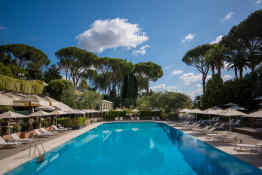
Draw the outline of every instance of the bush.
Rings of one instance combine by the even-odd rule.
[[[153,116],[159,116],[160,117],[161,115],[161,111],[139,111],[139,115],[142,120],[151,120]]]
[[[104,120],[108,120],[108,121],[116,119],[114,118],[117,117],[126,117],[127,112],[125,111],[117,111],[111,110],[113,111],[110,111],[106,113],[105,112],[104,119]]]
[[[45,86],[44,82],[37,80],[21,80],[6,76],[2,75],[0,75],[0,90],[4,90],[9,91],[18,92],[26,94],[42,94],[43,90]]]
[[[64,118],[59,118],[57,119],[57,123],[63,126],[64,127],[68,128],[79,129],[84,126],[85,126],[86,122],[86,118],[84,117],[77,117],[73,118],[67,117],[62,117]]]

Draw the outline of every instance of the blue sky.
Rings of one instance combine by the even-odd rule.
[[[220,37],[228,33],[231,27],[237,24],[244,19],[251,13],[262,8],[262,0],[197,0],[164,0],[166,1],[146,0],[71,0],[56,1],[54,0],[1,0],[0,5],[0,44],[21,43],[27,44],[41,49],[47,54],[52,63],[56,63],[55,51],[61,48],[71,46],[75,46],[96,52],[100,56],[106,56],[126,59],[135,63],[145,61],[152,61],[161,65],[164,71],[164,77],[150,85],[155,90],[167,90],[184,92],[192,96],[198,95],[201,91],[200,81],[201,77],[198,72],[191,67],[185,65],[181,60],[185,53],[190,49],[201,44],[219,41]],[[232,72],[224,71],[223,75],[227,80],[233,76]]]

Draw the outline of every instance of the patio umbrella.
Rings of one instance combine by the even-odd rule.
[[[230,128],[229,128],[231,131],[231,117],[234,116],[247,116],[248,114],[241,112],[233,109],[230,109],[226,110],[222,111],[224,112],[219,113],[219,115],[229,117],[229,124]]]
[[[224,105],[225,106],[237,106],[237,104],[231,102]]]
[[[209,108],[203,111],[204,114],[208,114],[209,118],[211,118],[211,115],[218,115],[223,112],[225,111],[220,108],[215,106],[216,107]]]
[[[239,111],[247,110],[245,108],[237,105],[233,106],[232,106],[226,109],[237,110],[241,110]]]
[[[250,117],[261,118],[262,118],[262,109],[261,109],[257,111],[249,114],[248,116]]]
[[[197,121],[197,114],[203,114],[203,111],[199,109],[193,109],[191,110],[187,113],[191,113],[195,114],[195,118]]]
[[[33,113],[32,113],[29,115],[27,116],[33,117],[37,117],[50,116],[51,114],[52,113],[48,113],[44,111],[38,111]]]
[[[28,116],[21,114],[10,111],[0,114],[0,119],[15,119],[24,118],[28,118]]]
[[[179,113],[190,113],[192,111],[190,110],[185,108],[185,109],[180,110]]]
[[[253,100],[262,100],[262,96],[258,96],[260,97],[257,97]]]

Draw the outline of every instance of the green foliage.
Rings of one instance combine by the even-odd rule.
[[[79,84],[79,89],[83,91],[87,90],[91,90],[91,89],[87,83],[86,80],[82,79],[80,85]]]
[[[84,117],[73,117],[75,118],[67,117],[61,117],[63,118],[58,118],[57,121],[57,123],[63,126],[64,127],[69,128],[78,129],[84,126],[85,126],[86,122],[86,118]]]
[[[50,81],[50,83],[44,88],[44,92],[46,96],[47,95],[59,101],[63,101],[70,93],[73,93],[74,95],[73,91],[75,90],[73,85],[71,81],[60,79],[58,80],[54,80]]]
[[[137,101],[137,105],[139,109],[159,108],[163,111],[166,112],[177,112],[177,110],[183,108],[187,108],[191,107],[192,103],[191,99],[187,96],[183,94],[174,92],[160,92],[158,93],[154,93],[150,96],[143,96],[138,98]]]
[[[13,77],[13,74],[9,66],[6,66],[2,63],[0,63],[0,74],[3,75],[11,77]]]
[[[11,106],[2,106],[1,104],[0,108],[0,112],[3,112],[14,111],[13,107]]]
[[[183,62],[187,64],[187,65],[194,66],[202,75],[203,95],[205,92],[205,88],[206,80],[209,70],[209,65],[210,67],[208,60],[206,59],[207,53],[212,46],[208,44],[204,44],[206,45],[201,45],[194,48],[188,51],[183,58]]]
[[[6,76],[0,75],[0,90],[10,91],[23,93],[26,94],[42,94],[43,90],[45,86],[46,85],[42,82],[38,80],[20,80]]]
[[[137,63],[135,66],[135,68],[134,72],[137,77],[138,84],[138,88],[143,89],[144,89],[147,91],[147,95],[149,95],[149,81],[156,81],[163,76],[163,71],[161,67],[161,66],[152,62],[140,62],[142,63]]]
[[[60,75],[59,68],[55,65],[53,65],[49,67],[44,73],[43,79],[48,83],[52,80],[62,79],[62,76]]]
[[[16,65],[21,68],[26,69],[30,72],[27,78],[30,79],[35,79],[41,77],[41,71],[43,67],[43,66],[47,66],[50,62],[47,56],[40,50],[31,46],[26,45],[22,44],[10,44],[8,45],[1,45],[0,48],[0,56],[4,58],[5,62],[6,63],[11,64],[11,63]]]
[[[221,90],[223,87],[223,79],[217,74],[214,74],[210,80],[208,80],[206,87],[206,91],[204,95],[202,97],[202,102],[203,106],[208,107],[212,107],[217,105],[219,106],[224,104],[224,94]]]
[[[102,96],[94,91],[87,90],[82,93],[82,94],[78,96],[77,100],[76,105],[78,109],[95,109],[100,105],[102,100]]]
[[[130,105],[136,106],[136,101],[138,94],[138,83],[136,77],[133,73],[128,73],[130,74],[126,75],[124,79],[121,93],[122,103],[123,106],[127,107],[132,106]]]
[[[110,121],[111,120],[115,120],[115,117],[126,117],[127,112],[125,110],[123,111],[116,111],[112,110],[110,111],[106,113],[105,112],[104,119],[105,120]]]
[[[77,87],[78,83],[81,78],[85,76],[90,67],[95,64],[95,60],[97,59],[96,55],[92,53],[82,49],[74,47],[69,47],[58,50],[55,54],[56,56],[60,61],[59,64],[61,69],[63,69],[66,73],[66,79],[68,76],[67,74],[69,73],[75,87]]]
[[[141,110],[143,111],[139,111],[139,116],[141,120],[150,120],[153,118],[151,117],[156,117],[156,116],[160,117],[161,115],[161,111],[155,111],[145,110]]]

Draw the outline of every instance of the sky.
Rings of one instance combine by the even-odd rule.
[[[201,94],[202,90],[201,83],[201,74],[192,67],[186,65],[181,61],[187,51],[199,45],[209,43],[215,43],[219,42],[223,35],[227,34],[233,26],[238,24],[243,20],[247,18],[249,14],[262,8],[262,0],[166,0],[162,1],[152,0],[67,0],[60,1],[56,0],[0,0],[0,45],[5,44],[21,43],[33,46],[40,49],[46,53],[53,64],[57,62],[54,52],[62,48],[72,46],[79,47],[95,53],[99,56],[104,57],[122,58],[135,63],[147,61],[151,61],[161,65],[165,75],[157,81],[150,83],[151,88],[156,91],[171,91],[182,92],[194,97]],[[234,77],[232,71],[223,71],[223,77],[225,81]]]

